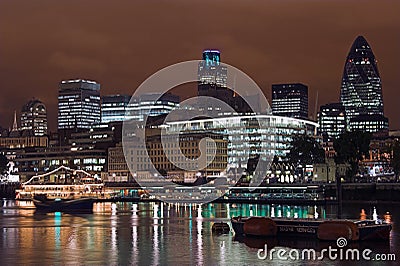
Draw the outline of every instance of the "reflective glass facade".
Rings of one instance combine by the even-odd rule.
[[[76,80],[70,80],[62,81],[59,86],[58,107],[58,129],[72,129],[76,128],[83,129],[91,128],[92,125],[100,123],[101,119],[100,92],[100,84],[93,81],[78,79]]]
[[[157,116],[167,114],[179,106],[180,99],[179,96],[169,93],[161,95],[162,94],[154,94],[148,93],[150,94],[143,94],[138,97],[131,100],[129,106],[128,104],[127,116],[130,119],[141,121],[143,121],[146,116]]]
[[[318,130],[319,134],[323,136],[324,141],[332,141],[335,139],[346,130],[346,121],[345,110],[343,106],[339,103],[329,103],[331,104],[322,105],[318,114],[318,122],[319,126]]]
[[[386,135],[388,127],[388,119],[385,117],[381,115],[359,115],[359,116],[352,118],[349,123],[349,127],[353,130],[357,130],[367,132],[371,132],[375,133],[378,132],[382,132],[384,136],[385,135]]]
[[[228,141],[228,166],[234,168],[241,167],[246,169],[246,158],[255,158],[259,156],[260,160],[267,161],[274,156],[285,156],[289,151],[290,143],[294,135],[301,134],[314,135],[318,124],[310,121],[285,117],[266,115],[254,115],[250,116],[237,116],[218,118],[187,121],[168,122],[167,133],[174,133],[185,127],[185,133],[210,131],[224,135]],[[258,123],[262,124],[259,127]]]
[[[203,59],[198,66],[198,95],[201,96],[212,97],[220,100],[226,103],[235,110],[236,113],[245,114],[256,113],[260,113],[259,95],[239,95],[233,90],[236,88],[227,88],[227,67],[222,65],[220,61],[220,51],[216,50],[205,50],[203,53]],[[220,115],[219,108],[210,106],[207,108],[215,108],[214,110],[216,114]],[[222,115],[228,115],[233,112],[229,112]],[[248,103],[252,104],[251,108]]]
[[[227,87],[227,67],[220,65],[220,51],[216,50],[204,50],[203,53],[203,61],[200,62],[198,68],[198,78],[200,84],[212,84],[221,87]]]
[[[40,136],[47,135],[47,128],[48,130],[47,121],[47,115],[46,106],[40,101],[35,99],[30,101],[25,105],[23,107],[21,111],[21,130],[31,130],[35,136]]]
[[[130,96],[128,95],[107,95],[101,97],[101,122],[104,123],[119,121],[124,121],[125,117],[125,115],[130,100]]]
[[[308,119],[308,88],[306,85],[299,83],[295,83],[293,84],[278,84],[272,85],[272,112],[274,115],[290,117]]]
[[[375,121],[379,115],[381,117],[377,120],[388,120],[383,116],[384,112],[381,81],[377,66],[377,62],[370,46],[363,36],[358,36],[354,42],[346,59],[343,74],[340,99],[346,111],[347,121],[349,130],[354,130],[364,126],[358,125],[358,120],[363,124],[369,121],[368,116],[371,116],[371,122]],[[364,127],[367,131],[372,133],[388,129],[385,123],[372,123],[377,126],[368,127]]]

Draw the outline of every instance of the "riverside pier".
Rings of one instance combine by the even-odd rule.
[[[270,185],[266,187],[258,187],[249,189],[248,187],[230,187],[228,193],[224,196],[216,200],[215,202],[227,203],[231,202],[254,203],[261,203],[265,202],[272,203],[293,204],[291,203],[302,204],[332,204],[336,202],[336,183],[311,184],[292,184],[288,185],[282,184]],[[343,201],[359,201],[382,202],[400,202],[400,183],[343,183],[342,187]],[[162,189],[160,188],[141,188],[135,183],[120,183],[116,182],[112,183],[109,182],[104,185],[114,191],[116,195],[113,199],[108,199],[114,201],[155,201],[151,197],[151,191],[155,189]],[[15,190],[20,187],[20,183],[16,182],[9,183],[0,183],[0,198],[15,199]],[[204,187],[204,189],[212,189],[212,187]]]

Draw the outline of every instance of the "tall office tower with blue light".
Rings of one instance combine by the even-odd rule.
[[[220,50],[203,50],[203,60],[199,63],[198,70],[198,78],[200,84],[205,84],[212,85],[220,87],[227,87],[227,68],[221,64],[220,57]]]
[[[234,92],[234,88],[227,88],[227,82],[228,74],[227,67],[221,63],[220,50],[203,50],[203,60],[199,62],[198,69],[198,95],[201,96],[213,97],[226,103],[234,109],[237,113],[246,114],[260,111],[258,110],[253,110],[242,96],[238,95]],[[252,102],[254,107],[259,105],[259,98],[255,95],[251,96],[247,96],[247,100]],[[216,110],[218,114],[218,110]]]
[[[100,123],[101,119],[100,90],[100,84],[96,82],[82,79],[77,79],[75,80],[64,80],[59,84],[58,107],[58,129],[64,130],[65,129],[89,129],[94,125]]]
[[[377,62],[370,46],[363,36],[358,36],[354,42],[346,59],[342,80],[340,100],[346,111],[347,123],[347,128],[352,131],[357,130],[373,133],[384,133],[388,131],[388,120],[384,115],[384,111],[382,91],[381,80],[377,66]]]

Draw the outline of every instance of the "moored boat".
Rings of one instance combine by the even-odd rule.
[[[228,223],[221,222],[217,222],[212,225],[212,231],[216,233],[228,233],[230,231],[230,227]]]
[[[16,199],[23,200],[31,200],[38,195],[45,195],[47,199],[60,199],[67,200],[83,198],[87,198],[106,199],[111,198],[115,195],[113,191],[105,188],[104,184],[100,179],[93,177],[88,173],[82,170],[74,170],[64,166],[62,166],[52,171],[41,175],[34,176],[26,182],[21,184],[21,189],[16,189]]]
[[[234,229],[236,235],[253,236],[261,237],[266,236],[285,236],[308,237],[317,238],[321,240],[334,241],[341,237],[342,237],[349,241],[370,240],[374,240],[379,239],[388,241],[392,227],[390,223],[380,222],[372,220],[355,221],[349,220],[333,220],[311,219],[270,218],[266,217],[233,217],[231,220],[233,231]]]
[[[78,213],[93,213],[93,205],[96,199],[92,198],[66,199],[62,199],[58,198],[54,199],[47,199],[45,195],[37,195],[32,199],[37,211],[42,212],[55,212]]]
[[[354,222],[357,224],[360,233],[359,240],[370,240],[383,239],[388,240],[390,237],[390,232],[393,226],[389,223],[383,222],[380,224],[375,224],[377,223],[373,220],[361,220],[363,221],[358,221]]]

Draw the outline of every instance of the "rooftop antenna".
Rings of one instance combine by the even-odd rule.
[[[16,110],[14,113],[14,119],[13,124],[12,131],[18,131],[17,117]]]
[[[314,114],[314,121],[318,120],[317,119],[317,114],[318,102],[319,92],[317,89],[316,99],[314,112],[313,116]]]
[[[236,79],[237,75],[235,73],[233,84],[233,97],[236,97],[237,96],[236,91]]]

